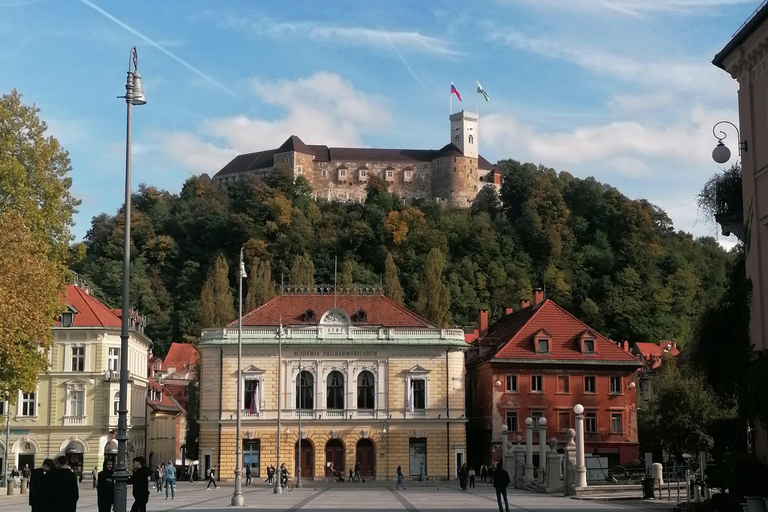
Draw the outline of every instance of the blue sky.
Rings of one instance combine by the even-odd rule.
[[[449,141],[448,100],[451,78],[465,101],[452,106],[475,110],[475,78],[479,79],[492,101],[480,105],[479,141],[481,154],[493,162],[504,157],[539,163],[582,177],[592,175],[632,197],[644,197],[668,211],[678,229],[714,236],[715,225],[698,216],[694,197],[718,167],[711,159],[713,123],[722,119],[736,121],[736,82],[709,62],[760,3],[754,0],[457,0],[365,2],[349,0],[286,2],[177,0],[117,2],[98,0],[0,0],[0,92],[16,89],[39,108],[51,131],[72,155],[74,192],[82,201],[74,232],[78,240],[86,233],[92,217],[102,212],[114,213],[122,202],[124,177],[125,104],[115,97],[123,93],[130,46],[136,44],[148,105],[134,109],[134,189],[142,182],[176,192],[189,175],[215,172],[235,154],[275,147],[293,133],[308,143],[347,146],[437,148]],[[735,155],[735,133],[727,137]]]

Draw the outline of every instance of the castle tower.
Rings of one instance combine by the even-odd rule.
[[[478,118],[477,114],[465,111],[461,111],[450,116],[451,136],[451,142],[458,147],[464,156],[477,159],[479,154],[478,149]]]

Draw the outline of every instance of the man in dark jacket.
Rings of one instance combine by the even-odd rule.
[[[58,467],[50,472],[48,476],[50,483],[51,492],[56,505],[55,508],[62,512],[76,512],[79,495],[78,479],[76,475],[69,466],[66,456],[61,456],[57,457],[56,462]]]
[[[50,472],[55,466],[52,459],[46,458],[41,467],[32,470],[29,485],[29,502],[32,512],[48,512],[55,507],[52,506],[52,496],[50,482]]]
[[[114,502],[114,481],[113,479],[114,465],[112,460],[106,460],[104,463],[103,470],[97,474],[97,496],[98,512],[111,512]]]
[[[132,492],[134,499],[134,503],[130,512],[146,512],[146,508],[150,494],[149,489],[149,480],[152,475],[151,470],[146,466],[144,457],[139,456],[133,458],[132,464],[133,468],[133,473],[129,478],[128,483],[133,485]]]
[[[497,500],[500,512],[510,512],[507,494],[507,489],[506,489],[510,482],[510,478],[506,470],[503,469],[501,460],[497,465],[494,475],[493,484],[496,491]],[[504,505],[506,509],[502,508],[502,496],[504,501]]]

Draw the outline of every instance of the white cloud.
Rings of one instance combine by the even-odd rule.
[[[671,92],[662,90],[648,93],[634,94],[617,94],[608,102],[608,106],[614,111],[627,112],[650,111],[659,112],[659,109],[665,108],[669,108],[677,106],[677,100]]]
[[[166,153],[180,164],[196,172],[214,173],[236,154],[250,152],[277,147],[291,135],[297,135],[307,144],[319,143],[334,146],[361,146],[361,133],[386,130],[391,125],[391,114],[381,99],[356,90],[352,83],[333,73],[317,72],[310,76],[293,81],[285,80],[272,81],[257,79],[252,80],[252,89],[262,102],[279,107],[285,111],[285,116],[276,119],[254,118],[242,115],[207,120],[200,125],[198,134],[177,132],[160,136],[160,143]]]
[[[603,11],[608,10],[634,16],[640,16],[647,13],[654,13],[688,15],[711,15],[712,11],[707,9],[747,4],[755,4],[754,0],[566,0],[511,0],[549,8],[591,11]]]

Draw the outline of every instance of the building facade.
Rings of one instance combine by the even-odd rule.
[[[516,442],[517,435],[525,438],[525,419],[544,417],[547,421],[547,439],[555,437],[561,445],[567,441],[567,430],[574,427],[573,406],[581,403],[585,409],[585,445],[587,455],[601,457],[612,467],[619,464],[628,464],[638,458],[636,372],[640,364],[633,356],[574,317],[551,300],[543,300],[543,292],[536,291],[533,303],[524,300],[517,311],[507,308],[507,314],[488,328],[487,312],[482,311],[479,320],[479,336],[467,355],[468,436],[471,462],[477,468],[480,464],[502,460],[502,442]],[[535,431],[534,440],[539,440]]]
[[[661,365],[664,355],[668,354],[675,358],[681,354],[677,348],[675,340],[669,340],[658,343],[636,342],[631,352],[643,366],[638,376],[638,396],[645,401],[650,401],[653,397],[653,383],[655,372]]]
[[[295,177],[302,176],[307,179],[313,190],[314,197],[342,201],[365,201],[368,178],[377,176],[388,184],[389,190],[407,199],[441,199],[459,207],[469,207],[480,188],[487,184],[500,188],[502,183],[501,175],[495,171],[495,166],[478,154],[478,116],[474,113],[463,111],[450,115],[451,141],[440,150],[356,148],[337,148],[320,145],[308,145],[293,135],[280,148],[241,155],[236,157],[214,175],[213,181],[224,186],[246,175],[264,177],[280,164]]]
[[[713,64],[728,72],[738,83],[738,103],[740,138],[739,143],[745,143],[745,150],[741,152],[743,219],[747,232],[743,239],[749,240],[746,267],[752,286],[750,321],[750,333],[755,352],[768,350],[768,146],[765,142],[768,138],[768,11],[768,5],[764,4],[742,26],[727,45],[714,57]],[[756,422],[755,448],[758,454],[764,459],[768,458],[768,432],[760,422]]]
[[[264,476],[268,465],[278,465],[277,449],[280,442],[280,459],[295,476],[300,450],[302,479],[324,479],[329,463],[346,474],[359,462],[366,479],[393,479],[399,465],[405,474],[417,475],[422,464],[430,477],[455,478],[457,468],[465,459],[464,352],[467,347],[461,330],[439,328],[381,295],[301,295],[283,294],[244,316],[242,374],[237,375],[237,323],[221,329],[205,329],[198,347],[201,355],[200,376],[201,399],[200,422],[201,472],[215,465],[222,479],[233,479],[235,466],[236,412],[239,406],[242,414],[243,462],[252,466],[255,475]],[[241,404],[236,399],[238,382],[243,391]]]
[[[49,353],[49,372],[40,374],[35,391],[31,393],[19,392],[16,405],[10,411],[10,453],[6,459],[5,436],[0,435],[6,469],[28,465],[31,469],[42,463],[44,458],[65,454],[77,472],[88,472],[95,466],[100,469],[105,457],[115,457],[117,452],[116,438],[119,380],[121,312],[109,308],[90,294],[85,286],[67,285],[66,290],[66,308],[53,331],[54,342]],[[147,384],[147,355],[152,342],[143,332],[143,320],[132,313],[129,343],[128,426],[128,456],[145,455],[145,407]]]

